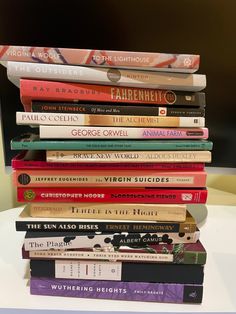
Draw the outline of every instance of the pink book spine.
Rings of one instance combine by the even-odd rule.
[[[76,65],[98,66],[131,68],[156,70],[160,71],[192,73],[198,70],[201,56],[192,54],[177,54],[144,52],[122,51],[97,50],[91,49],[77,49],[67,48],[16,46],[8,46],[0,45],[0,60],[5,61],[19,61],[39,63],[48,63]]]
[[[208,128],[149,128],[127,127],[88,127],[80,126],[82,127],[70,126],[58,126],[40,125],[39,129],[39,133],[40,139],[106,139],[190,139],[208,139]]]
[[[84,187],[88,186],[93,187],[101,186],[108,187],[114,186],[127,187],[206,187],[206,171],[171,171],[135,170],[121,170],[117,171],[91,170],[48,170],[43,172],[38,170],[14,170],[14,184],[17,186],[42,187],[46,186],[51,187],[56,186],[67,187],[80,186]]]
[[[54,187],[35,188],[17,187],[17,200],[20,202],[60,202],[67,203],[65,202],[101,203],[129,203],[133,204],[143,202],[141,203],[158,204],[179,204],[206,203],[208,193],[207,189],[180,189],[136,188],[82,188],[64,187],[60,188]]]
[[[125,164],[119,163],[100,163],[96,164],[90,163],[60,163],[56,162],[36,161],[28,161],[12,160],[12,168],[15,169],[49,169],[47,170],[54,169],[71,169],[86,170],[84,169],[91,170],[98,170],[102,169],[107,170],[117,170],[115,169],[124,170],[140,169],[147,170],[172,170],[195,171],[193,170],[199,171],[204,170],[205,164],[203,163],[123,163]]]

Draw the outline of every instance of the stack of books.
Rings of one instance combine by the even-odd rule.
[[[12,161],[18,201],[28,203],[16,222],[16,231],[26,231],[22,253],[23,258],[30,259],[31,280],[30,286],[31,294],[146,301],[185,303],[202,303],[204,268],[207,253],[200,241],[200,233],[195,219],[187,209],[187,204],[205,203],[207,197],[205,163],[211,161],[212,142],[208,141],[208,130],[205,126],[205,95],[202,91],[206,85],[205,75],[193,74],[199,67],[199,56],[169,54],[28,47],[0,46],[1,60],[6,62],[8,79],[20,88],[20,97],[25,111],[16,113],[16,124],[32,126],[32,133],[23,134],[11,141],[12,150],[22,150]]]

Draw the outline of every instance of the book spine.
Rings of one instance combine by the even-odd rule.
[[[186,205],[180,205],[142,204],[127,204],[91,203],[93,204],[85,203],[30,203],[30,216],[41,218],[45,217],[50,218],[69,218],[92,219],[103,219],[116,220],[120,219],[129,220],[136,220],[169,221],[183,222],[186,218]]]
[[[110,126],[139,127],[205,127],[205,118],[201,117],[167,117],[145,116],[140,116],[110,115],[99,115],[93,114],[89,115],[85,114],[55,113],[20,112],[16,112],[16,123],[19,125],[42,125],[83,126]]]
[[[208,138],[208,128],[142,128],[135,128],[131,127],[127,128],[117,127],[86,127],[64,126],[52,125],[54,126],[40,125],[39,129],[40,139],[79,139],[83,138],[86,139],[186,139],[188,138],[195,139],[199,138],[204,139]]]
[[[122,281],[151,282],[174,283],[195,284],[203,284],[203,267],[200,265],[185,265],[164,263],[160,263],[157,265],[153,263],[142,263],[118,262],[75,260],[31,260],[30,263],[31,277],[42,277],[62,279],[69,279],[100,280]]]
[[[70,250],[71,251],[62,250],[44,251],[24,251],[24,259],[45,259],[49,260],[51,259],[56,260],[54,259],[75,260],[101,260],[114,261],[145,262],[149,262],[157,263],[164,262],[173,263],[173,254],[160,253],[140,253],[118,252],[109,252],[104,251],[102,252]]]
[[[0,45],[0,60],[5,61],[15,61],[41,63],[48,63],[63,64],[76,65],[97,66],[101,67],[105,66],[113,68],[114,67],[145,69],[150,69],[150,70],[192,73],[198,70],[201,56],[192,54],[179,54],[157,53],[143,52],[121,51],[96,50],[86,49],[57,48],[49,47],[38,47],[12,46]]]
[[[110,102],[115,104],[120,103],[164,105],[198,106],[202,105],[205,106],[206,102],[204,93],[176,92],[167,90],[147,89],[138,88],[97,85],[92,85],[76,83],[46,81],[32,80],[20,79],[20,93],[22,102],[26,111],[31,111],[31,104],[32,100],[51,101],[83,101]]]
[[[25,78],[46,80],[59,81],[79,82],[84,83],[94,84],[128,86],[126,87],[158,88],[166,90],[178,90],[195,92],[200,91],[206,87],[206,76],[201,74],[188,74],[188,75],[181,73],[166,73],[154,71],[143,71],[127,69],[116,69],[96,67],[85,67],[69,65],[54,64],[22,62],[9,61],[7,64],[7,75],[10,80],[18,86],[20,78]]]
[[[202,171],[198,172],[170,172],[172,171],[165,172],[157,171],[159,172],[147,171],[118,171],[117,173],[114,171],[105,171],[107,172],[97,170],[95,171],[85,171],[81,170],[77,172],[70,170],[66,171],[48,170],[43,173],[41,171],[33,170],[27,170],[23,171],[15,169],[13,178],[15,186],[20,187],[28,186],[29,187],[74,187],[79,185],[83,187],[89,186],[92,187],[100,186],[109,187],[113,186],[126,187],[206,187],[206,172]]]
[[[52,162],[28,160],[19,160],[13,158],[11,163],[12,169],[52,169],[50,170],[57,169],[73,169],[86,170],[84,169],[91,170],[97,170],[101,169],[108,170],[124,170],[128,169],[130,170],[134,169],[153,170],[180,170],[195,171],[193,170],[199,171],[204,170],[206,164],[197,162],[177,163],[168,163],[170,162],[162,163],[128,163],[90,163],[60,162]],[[54,153],[60,153],[59,151]]]
[[[138,188],[134,189],[130,188],[96,188],[62,187],[48,187],[46,186],[42,188],[35,188],[17,187],[17,200],[20,202],[66,202],[105,203],[128,203],[135,204],[139,203],[156,204],[179,204],[206,203],[208,193],[207,189],[158,189]]]
[[[45,113],[49,112],[54,113],[70,113],[85,114],[108,115],[130,115],[153,116],[172,116],[195,117],[205,117],[205,111],[204,107],[186,107],[188,108],[174,106],[168,107],[152,106],[132,105],[132,106],[127,103],[122,105],[106,104],[92,104],[88,103],[84,104],[71,102],[52,102],[32,101],[32,112],[36,112]]]
[[[44,259],[51,260],[49,259],[82,260],[104,260],[111,261],[148,262],[159,263],[163,261],[176,264],[194,264],[205,265],[207,254],[205,249],[199,240],[195,243],[167,244],[147,245],[143,247],[130,248],[122,246],[114,250],[102,249],[98,248],[98,249],[87,248],[67,250],[57,250],[25,251],[24,247],[22,247],[22,259]]]
[[[118,162],[122,163],[131,162],[129,163],[151,162],[155,163],[156,162],[202,162],[206,163],[211,161],[211,151],[159,151],[155,152],[149,151],[142,152],[136,151],[127,151],[125,152],[113,151],[52,151],[46,151],[46,160],[49,162],[72,162],[78,163],[83,162],[102,163],[106,162],[109,163]]]
[[[159,151],[160,150],[211,150],[214,144],[210,141],[204,140],[180,140],[182,139],[174,140],[154,140],[150,141],[142,140],[115,140],[85,140],[87,139],[79,140],[52,141],[48,140],[40,141],[36,135],[27,133],[29,134],[24,134],[15,138],[11,142],[11,148],[17,150],[98,150],[110,150],[129,151],[138,150],[142,151],[149,150]]]
[[[202,303],[203,285],[183,284],[146,283],[126,282],[108,281],[86,280],[64,280],[49,278],[43,278],[31,277],[30,282],[30,293],[34,295],[61,296],[70,297],[98,299],[123,300],[153,302],[184,303]]]
[[[36,232],[38,231],[27,232],[24,242],[25,251],[47,250],[52,249],[63,249],[84,248],[88,247],[93,248],[101,247],[102,248],[114,248],[118,246],[141,246],[149,244],[158,244],[165,243],[169,244],[184,243],[196,243],[199,239],[200,235],[200,231],[198,230],[193,233],[174,233],[176,232],[168,233],[121,233],[112,233],[98,234],[91,232],[85,235],[67,231],[66,236],[61,231],[60,235],[54,235],[54,232]]]
[[[158,222],[154,223],[148,222],[131,222],[126,222],[120,221],[115,222],[111,221],[107,222],[92,222],[88,221],[78,222],[74,221],[62,220],[59,221],[55,219],[54,221],[45,221],[36,220],[16,221],[16,231],[45,231],[51,232],[58,231],[62,231],[66,232],[71,231],[81,232],[89,230],[100,232],[123,232],[125,231],[133,233],[138,232],[170,232],[168,233],[177,232],[181,233],[186,232],[195,232],[196,228],[196,223],[182,222],[184,223],[162,222]]]

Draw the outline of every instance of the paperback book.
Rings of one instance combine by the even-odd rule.
[[[192,140],[193,138],[197,138],[201,139],[203,137],[202,134],[197,136],[189,132],[187,135],[188,140],[183,140],[179,139],[177,140],[169,139],[171,140],[155,139],[145,139],[141,140],[136,139],[132,140],[133,139],[124,140],[126,139],[102,140],[93,140],[79,139],[53,140],[39,139],[39,135],[30,133],[23,134],[11,140],[11,148],[14,150],[121,150],[119,151],[133,150],[137,151],[152,150],[156,151],[163,150],[212,150],[212,142],[204,140]],[[206,139],[208,136],[208,129],[206,133]]]
[[[186,204],[150,204],[142,203],[136,204],[114,203],[54,203],[41,203],[32,203],[28,204],[27,216],[41,218],[72,218],[89,219],[126,220],[167,221],[184,222],[186,219]]]
[[[157,106],[135,105],[131,105],[128,103],[117,105],[110,103],[94,103],[66,102],[62,102],[32,101],[32,112],[49,113],[70,113],[85,114],[108,115],[125,115],[156,116],[166,116],[201,117],[205,117],[205,107],[203,106],[196,107],[192,106],[181,107],[174,105]]]
[[[175,90],[197,92],[203,90],[206,86],[206,76],[201,74],[169,73],[154,71],[150,71],[146,70],[144,71],[118,68],[114,69],[110,68],[89,67],[85,67],[69,65],[64,65],[39,63],[9,61],[6,63],[7,71],[7,75],[9,80],[19,88],[21,78],[59,81],[74,82],[105,85],[150,88],[156,88],[166,90]]]
[[[200,237],[200,232],[197,228],[196,232],[190,233],[169,232],[163,233],[164,232],[154,233],[142,233],[138,232],[134,233],[124,232],[115,233],[101,232],[98,233],[93,231],[87,232],[65,232],[31,231],[27,231],[24,240],[24,246],[26,251],[37,251],[55,249],[73,249],[89,247],[92,248],[112,248],[127,245],[133,247],[133,246],[138,247],[148,244],[163,244],[196,243]]]
[[[17,187],[17,200],[20,202],[39,202],[54,203],[58,202],[63,203],[71,202],[82,203],[115,203],[113,204],[122,203],[128,203],[135,204],[139,203],[154,204],[179,204],[206,203],[208,192],[207,188],[154,188],[140,187],[136,188],[114,187],[77,187],[46,187]]]
[[[47,232],[62,231],[71,231],[82,232],[86,231],[105,232],[142,232],[140,233],[149,232],[170,232],[168,233],[176,232],[183,233],[187,232],[192,233],[196,231],[197,227],[196,222],[189,212],[187,212],[186,218],[183,222],[169,221],[155,221],[154,219],[150,221],[137,221],[134,219],[130,221],[124,220],[97,220],[92,218],[92,216],[89,220],[70,218],[71,219],[63,218],[47,218],[49,217],[35,219],[35,217],[29,217],[29,211],[26,207],[20,215],[16,221],[16,231],[42,231],[46,230]]]
[[[206,103],[205,98],[205,94],[201,92],[199,93],[167,90],[138,88],[103,85],[62,82],[35,80],[20,79],[20,93],[21,101],[24,106],[25,111],[32,111],[32,101],[36,100],[47,101],[90,101],[99,103],[104,102],[114,103],[115,107],[117,103],[122,103],[156,105],[205,106]]]
[[[123,300],[141,301],[150,302],[183,303],[194,303],[198,304],[202,302],[203,286],[201,285],[185,284],[178,284],[134,282],[101,281],[93,280],[83,280],[44,278],[31,277],[30,284],[30,290],[32,295],[40,295],[57,296],[98,299]]]
[[[41,63],[53,64],[86,65],[86,66],[113,67],[148,69],[155,71],[163,71],[192,73],[198,70],[200,61],[200,56],[197,54],[178,54],[146,52],[126,51],[119,51],[84,49],[66,48],[44,47],[1,45],[0,48],[0,61],[17,61]]]
[[[144,263],[120,262],[73,260],[31,260],[30,263],[31,276],[36,277],[40,277],[64,279],[112,280],[117,281],[140,282],[153,282],[172,283],[195,284],[202,284],[204,276],[204,267],[201,265],[175,264],[163,263],[150,263],[142,262]]]
[[[90,248],[72,249],[58,250],[26,251],[22,246],[22,257],[25,259],[37,259],[58,260],[62,259],[67,260],[96,260],[113,261],[146,262],[161,263],[192,264],[197,264],[204,265],[206,262],[207,254],[205,249],[200,241],[195,242],[197,243],[166,244],[160,244],[154,245],[150,244],[137,247],[122,246],[114,249],[94,249]]]
[[[98,163],[84,162],[76,163],[78,162],[67,162],[59,161],[61,162],[46,161],[46,153],[51,152],[51,151],[39,150],[25,150],[13,157],[11,163],[12,169],[36,169],[40,170],[51,169],[64,169],[96,170],[102,169],[107,170],[129,170],[135,169],[152,170],[188,170],[192,171],[197,170],[199,171],[204,170],[205,163],[195,162],[180,162],[176,163],[172,162],[157,162],[153,163],[149,162],[137,162],[133,163],[129,162],[122,163],[118,162],[111,163],[107,162]],[[52,152],[56,156],[55,158],[63,153],[62,151],[53,151]]]
[[[181,187],[189,188],[195,187],[206,187],[206,177],[207,175],[205,171],[162,171],[142,170],[134,171],[136,170],[111,171],[95,170],[97,171],[89,170],[47,170],[43,172],[36,170],[15,170],[13,173],[13,182],[16,187],[75,187],[79,185],[81,187],[97,187],[101,186],[106,187]]]

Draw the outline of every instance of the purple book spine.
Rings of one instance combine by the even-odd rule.
[[[30,281],[30,290],[31,294],[36,295],[59,296],[67,297],[90,298],[104,299],[121,300],[127,300],[151,302],[174,303],[201,303],[202,299],[203,286],[201,285],[170,284],[154,283],[132,282],[99,281],[87,280],[67,280],[32,277]]]

